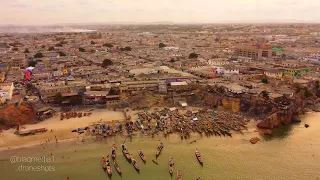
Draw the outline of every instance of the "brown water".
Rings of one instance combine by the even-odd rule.
[[[193,135],[191,139],[182,142],[179,136],[173,135],[163,140],[164,148],[158,160],[159,165],[155,165],[151,161],[154,157],[155,152],[158,144],[158,140],[162,135],[155,139],[135,137],[131,143],[127,140],[126,144],[130,152],[134,154],[140,166],[140,173],[136,172],[131,164],[127,162],[120,151],[120,145],[125,139],[117,137],[98,142],[86,143],[76,142],[60,144],[56,147],[55,145],[51,145],[45,149],[38,147],[25,149],[0,152],[0,168],[1,180],[51,180],[65,179],[69,176],[71,180],[102,180],[106,179],[119,180],[165,180],[176,179],[176,174],[171,178],[168,172],[168,160],[171,155],[175,162],[175,169],[181,169],[184,180],[194,180],[200,175],[202,180],[224,179],[285,180],[312,180],[320,179],[320,114],[307,114],[302,123],[277,129],[272,137],[260,137],[262,140],[253,145],[248,142],[249,139],[259,135],[251,129],[243,134],[234,135],[233,138],[227,137],[201,137],[198,135]],[[101,157],[110,154],[110,150],[113,142],[116,142],[119,148],[117,152],[119,164],[124,171],[122,178],[117,174],[114,168],[112,177],[109,177],[101,168]],[[10,163],[10,156],[32,156],[38,157],[48,155],[53,152],[54,162],[49,163]],[[54,167],[55,171],[34,171],[18,170],[21,164],[25,166],[37,166],[41,165]],[[204,165],[201,167],[195,157],[194,152],[197,147],[204,159]],[[148,162],[144,165],[138,156],[138,149],[141,149],[145,154]],[[304,123],[310,124],[309,128],[304,128]],[[196,139],[197,143],[189,144],[189,142]]]

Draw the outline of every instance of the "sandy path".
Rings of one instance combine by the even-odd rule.
[[[124,113],[120,112],[108,111],[104,109],[101,109],[92,111],[92,115],[87,117],[66,119],[60,122],[60,114],[57,115],[47,120],[40,122],[36,124],[29,125],[25,125],[22,130],[27,130],[39,128],[48,128],[48,132],[34,135],[21,137],[14,134],[15,129],[11,129],[3,131],[0,135],[0,150],[4,150],[9,148],[12,149],[30,146],[37,145],[45,142],[51,139],[53,142],[55,136],[60,140],[81,137],[76,133],[72,133],[71,130],[78,128],[83,128],[94,123],[96,123],[102,120],[102,121],[123,120],[125,119]],[[83,110],[78,112],[84,112]]]

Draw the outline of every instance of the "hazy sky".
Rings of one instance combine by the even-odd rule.
[[[147,22],[168,21],[185,23],[190,22],[216,23],[231,22],[245,23],[250,22],[288,22],[297,21],[320,22],[320,0],[0,0],[0,24],[44,24],[67,23],[123,22]]]

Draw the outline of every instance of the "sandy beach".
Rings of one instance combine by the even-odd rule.
[[[53,117],[44,121],[40,122],[36,124],[28,125],[23,126],[23,130],[28,130],[40,128],[47,128],[48,130],[47,132],[39,134],[27,136],[22,137],[14,134],[15,129],[4,130],[0,134],[0,151],[3,150],[13,149],[34,146],[32,145],[37,145],[48,142],[54,142],[54,136],[60,141],[64,140],[68,140],[76,138],[83,137],[83,135],[79,135],[78,133],[74,133],[70,132],[74,129],[81,128],[100,122],[104,122],[116,120],[120,120],[121,121],[125,119],[124,113],[119,111],[110,111],[103,109],[97,109],[91,112],[93,114],[87,117],[66,119],[60,122],[60,113],[58,113]],[[76,112],[85,112],[83,110]]]

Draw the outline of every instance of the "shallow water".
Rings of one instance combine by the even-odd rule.
[[[285,126],[274,131],[273,137],[260,137],[261,141],[254,145],[250,144],[248,140],[251,138],[260,135],[252,130],[243,134],[234,135],[233,138],[227,137],[201,137],[198,135],[194,135],[188,140],[181,141],[180,137],[176,135],[172,135],[163,140],[164,148],[158,159],[159,165],[155,165],[150,161],[155,158],[156,148],[158,144],[158,140],[162,135],[157,138],[142,138],[136,137],[130,142],[126,139],[126,144],[130,152],[135,156],[140,166],[140,173],[136,172],[131,164],[126,161],[120,150],[120,144],[125,140],[120,137],[111,138],[104,141],[89,143],[74,142],[48,146],[44,149],[40,147],[34,147],[25,149],[0,152],[0,169],[1,179],[8,180],[45,180],[65,179],[69,176],[71,180],[85,180],[89,179],[100,180],[110,179],[115,180],[165,180],[176,179],[176,171],[171,179],[168,170],[168,160],[171,155],[175,163],[175,169],[181,169],[184,180],[194,180],[199,176],[203,179],[211,180],[216,179],[245,179],[266,180],[270,179],[285,180],[305,180],[320,179],[320,114],[307,114],[302,123],[290,126]],[[115,141],[118,147],[117,156],[119,164],[123,170],[122,178],[118,175],[113,167],[113,174],[111,178],[101,169],[101,157],[111,153],[111,146]],[[48,154],[52,153],[54,158],[54,162],[43,163],[10,163],[10,156],[30,156],[37,157],[50,155]],[[20,171],[19,167],[21,164],[24,166],[53,166],[55,171],[47,171],[50,169],[43,169],[40,171],[24,170]],[[204,159],[204,166],[200,165],[195,157],[194,152],[197,147]],[[147,158],[147,163],[144,165],[138,155],[139,148],[143,151]],[[310,124],[309,128],[304,128],[304,123]],[[196,143],[190,144],[188,143],[193,140],[197,140]]]

